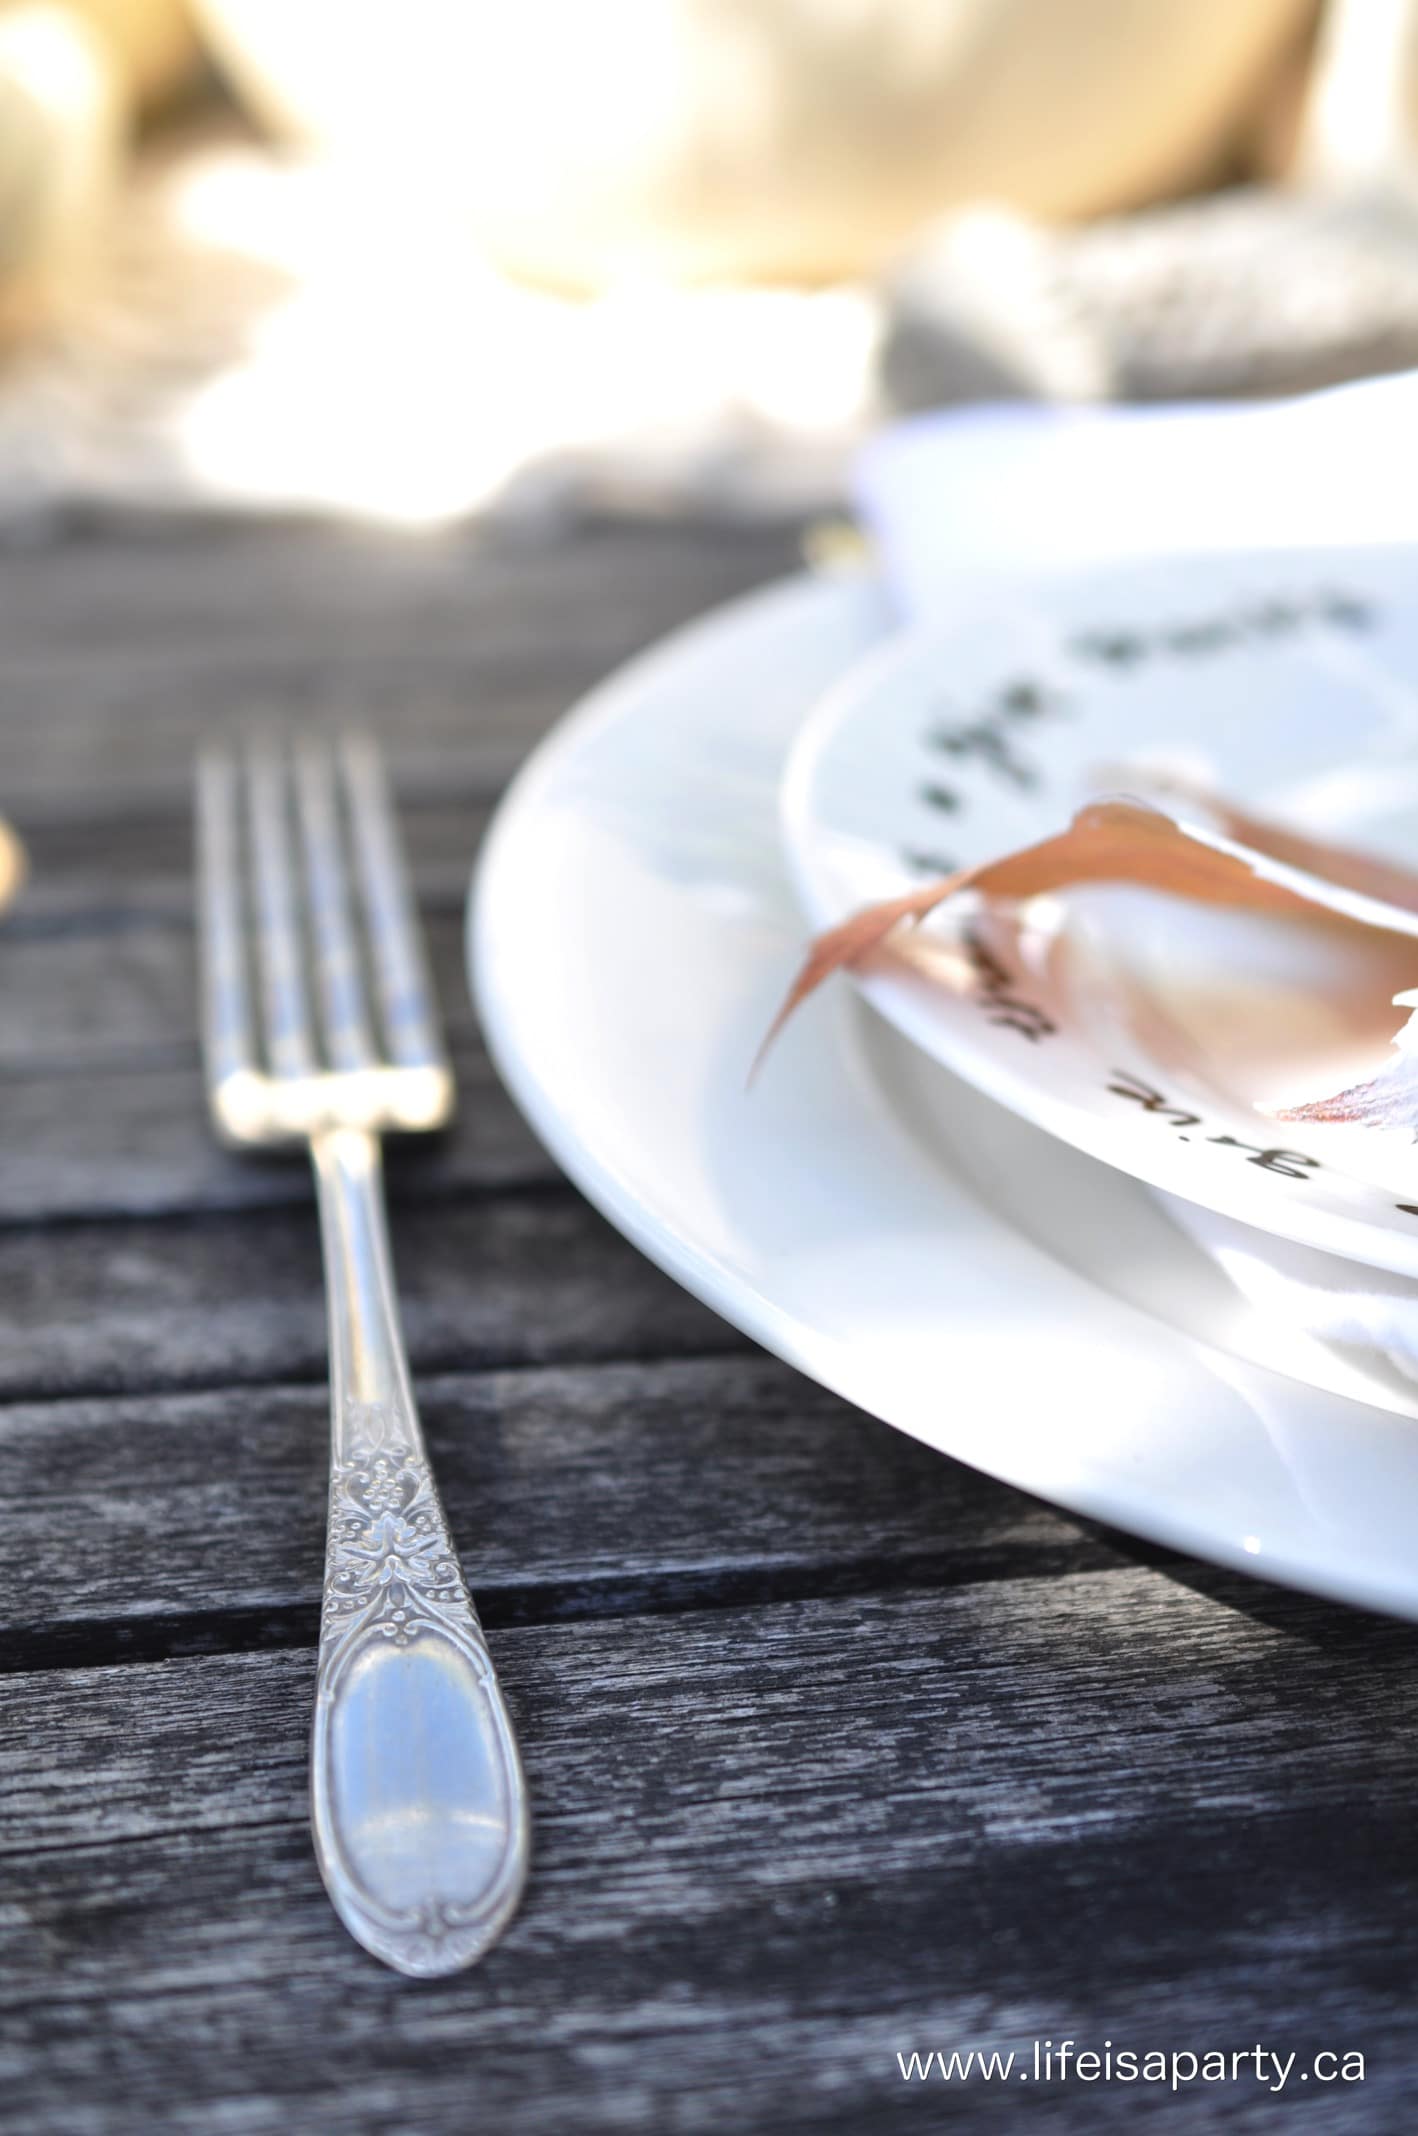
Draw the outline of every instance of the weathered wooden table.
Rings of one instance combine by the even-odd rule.
[[[291,528],[84,532],[0,559],[0,799],[31,842],[34,886],[0,941],[0,1657],[0,2124],[29,2132],[265,2132],[882,2131],[990,2123],[1026,2100],[1055,2127],[1277,2128],[1300,2096],[1313,2129],[1411,2130],[1418,2110],[1418,1632],[1223,1575],[1101,1533],[919,1449],[768,1360],[642,1261],[560,1180],[502,1095],[480,1048],[460,970],[468,862],[493,799],[526,748],[583,687],[656,632],[793,562],[792,533],[657,526],[522,543],[375,540]],[[193,744],[216,724],[300,709],[370,722],[387,736],[432,932],[465,1100],[455,1137],[396,1164],[394,1229],[406,1319],[437,1471],[519,1724],[538,1814],[525,1911],[482,1968],[441,1984],[400,1981],[352,1944],[325,1903],[307,1837],[306,1752],[325,1497],[324,1324],[313,1200],[301,1168],[238,1166],[214,1150],[203,1117],[194,1023],[187,794]],[[898,2053],[1029,2047],[1036,2036],[1092,2049],[1296,2053],[1283,2098],[1250,2073],[1227,2085],[903,2080]],[[1364,2054],[1366,2083],[1300,2079],[1323,2052]]]

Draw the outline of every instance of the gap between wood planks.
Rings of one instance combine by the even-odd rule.
[[[805,1566],[692,1570],[624,1577],[608,1574],[484,1590],[475,1596],[483,1625],[490,1633],[555,1624],[589,1623],[849,1599],[900,1599],[1034,1577],[1058,1580],[1131,1571],[1140,1565],[1161,1570],[1187,1562],[1177,1553],[1130,1538],[1113,1539],[1101,1530],[1095,1538],[1081,1533],[1076,1548],[1039,1551],[1023,1562],[1018,1551],[988,1569],[978,1561],[958,1574],[935,1554],[829,1560]],[[35,1631],[6,1634],[0,1657],[0,1678],[233,1654],[315,1650],[320,1614],[315,1602],[303,1607],[273,1610],[254,1607],[90,1623],[53,1622]]]
[[[1134,1546],[890,1432],[760,1353],[742,1350],[637,1366],[560,1364],[430,1377],[418,1389],[475,1592],[490,1628],[763,1606],[793,1601],[957,1589],[1175,1561],[1173,1553]],[[52,1528],[69,1508],[69,1571],[86,1608],[37,1619],[26,1606],[32,1590],[13,1576],[5,1582],[2,1674],[314,1645],[324,1497],[324,1386],[292,1381],[258,1390],[73,1398],[0,1412],[7,1482],[2,1499]],[[271,1506],[252,1553],[242,1538],[257,1486]],[[145,1536],[161,1537],[167,1571],[156,1589],[145,1571]],[[226,1431],[228,1452],[208,1453],[213,1431]],[[52,1487],[37,1499],[30,1479],[49,1472]]]
[[[0,1233],[58,1234],[143,1223],[183,1231],[202,1231],[291,1212],[315,1211],[307,1159],[298,1151],[288,1161],[266,1162],[273,1189],[264,1195],[249,1193],[242,1200],[208,1206],[132,1208],[80,1204],[53,1211],[7,1213],[0,1208]],[[412,1184],[391,1165],[386,1174],[386,1195],[391,1215],[403,1209],[516,1201],[578,1202],[585,1199],[564,1175],[551,1169],[481,1184],[462,1177],[442,1178],[431,1172]],[[278,1191],[276,1184],[283,1174],[293,1182],[288,1191]],[[261,1176],[254,1165],[245,1169],[248,1180]]]

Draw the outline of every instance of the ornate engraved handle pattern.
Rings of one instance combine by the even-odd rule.
[[[425,1452],[400,1341],[382,1203],[378,1144],[368,1135],[340,1130],[317,1137],[313,1144],[330,1303],[332,1400],[332,1459],[327,1556],[312,1747],[312,1815],[317,1856],[332,1902],[357,1940],[393,1967],[418,1976],[447,1973],[473,1962],[496,1938],[517,1907],[528,1864],[527,1799],[515,1739],[486,1643],[454,1552]]]

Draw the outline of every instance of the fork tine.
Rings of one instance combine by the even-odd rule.
[[[199,913],[203,984],[203,1041],[208,1081],[213,1092],[257,1068],[256,1047],[244,946],[237,771],[230,753],[216,749],[204,752],[198,763],[196,800],[199,883]]]
[[[247,765],[247,787],[252,839],[253,879],[257,913],[257,940],[269,1066],[276,1077],[292,1078],[316,1074],[318,1069],[305,976],[299,900],[292,858],[286,769],[283,752],[274,740],[267,738],[251,743]]]
[[[447,1069],[437,1010],[386,781],[376,747],[366,737],[346,737],[340,749],[374,978],[389,1055],[398,1067]]]
[[[364,978],[353,928],[346,871],[341,845],[341,831],[333,760],[328,749],[313,740],[302,743],[296,756],[296,783],[305,857],[307,897],[322,1025],[330,1067],[338,1071],[363,1071],[376,1064],[366,1004]]]

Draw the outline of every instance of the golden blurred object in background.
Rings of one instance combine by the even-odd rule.
[[[10,342],[49,320],[72,295],[103,237],[136,110],[170,93],[189,72],[196,55],[195,34],[180,0],[26,0],[0,7],[0,338]]]
[[[53,310],[94,246],[116,183],[123,137],[124,112],[120,81],[109,47],[75,12],[61,6],[26,5],[0,10],[0,331],[7,339],[30,330]]]
[[[23,886],[28,870],[25,848],[8,823],[0,818],[0,912],[8,907]]]
[[[986,198],[1052,219],[1123,209],[1214,176],[1268,75],[1314,16],[1312,0],[832,0],[400,0],[198,0],[199,15],[252,108],[290,138],[378,163],[391,184],[436,182],[442,203],[465,212],[472,232],[504,266],[555,285],[591,290],[625,278],[823,280],[871,271],[941,211]]]
[[[131,101],[145,111],[170,97],[193,73],[198,50],[195,26],[187,0],[69,0],[69,5],[90,24],[109,45]]]

